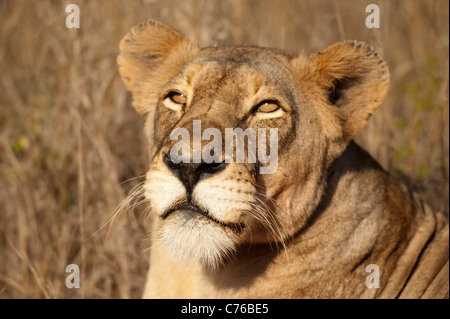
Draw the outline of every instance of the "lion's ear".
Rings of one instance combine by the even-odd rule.
[[[124,83],[133,96],[133,104],[136,110],[142,115],[147,115],[156,105],[159,93],[165,83],[182,70],[183,66],[196,55],[198,49],[177,32],[168,26],[153,20],[148,20],[133,27],[129,33],[120,41],[120,53],[117,59],[120,74]]]
[[[352,41],[345,41],[333,45],[319,52],[313,54],[309,57],[317,83],[326,92],[329,103],[338,108],[339,114],[343,121],[344,137],[347,141],[359,134],[366,126],[369,118],[383,101],[388,91],[390,78],[389,70],[387,65],[374,49],[368,43]]]

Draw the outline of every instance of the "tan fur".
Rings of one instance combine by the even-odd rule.
[[[146,118],[150,165],[144,190],[152,211],[150,264],[144,297],[184,298],[421,298],[448,298],[448,217],[434,212],[403,186],[398,184],[363,150],[351,140],[365,128],[368,120],[385,98],[389,85],[389,71],[387,65],[370,46],[363,42],[345,41],[310,55],[291,56],[273,49],[254,47],[224,47],[198,48],[168,26],[150,20],[133,28],[120,44],[119,71],[133,98],[135,109]],[[274,174],[258,174],[258,163],[230,163],[223,171],[198,181],[192,190],[192,201],[210,216],[179,211],[169,214],[178,205],[187,201],[187,189],[165,164],[163,158],[175,143],[167,137],[174,128],[185,128],[192,134],[194,120],[201,120],[202,129],[217,128],[223,134],[226,128],[278,128],[278,168]],[[380,269],[380,288],[366,288],[366,267],[375,263]],[[264,100],[277,100],[282,108],[272,113],[253,112],[254,106]],[[173,91],[182,93],[187,99],[185,107],[173,103],[166,97]]]

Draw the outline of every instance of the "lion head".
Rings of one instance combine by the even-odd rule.
[[[341,155],[353,138],[363,130],[370,116],[382,102],[388,90],[389,74],[387,65],[370,46],[363,42],[347,41],[335,44],[321,51],[310,54],[291,55],[272,49],[251,46],[199,48],[171,28],[158,22],[149,20],[133,28],[121,41],[118,61],[120,73],[127,88],[132,94],[134,107],[145,119],[145,129],[148,140],[150,165],[144,188],[154,219],[153,238],[163,243],[169,253],[178,258],[192,258],[208,268],[217,268],[241,245],[251,243],[267,243],[281,245],[304,227],[323,195],[328,168],[335,159]],[[226,146],[227,135],[237,142]]]

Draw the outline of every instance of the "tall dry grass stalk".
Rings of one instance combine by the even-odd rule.
[[[148,18],[155,18],[171,25],[201,45],[253,44],[280,48],[293,53],[317,50],[344,39],[366,40],[378,46],[391,67],[392,86],[386,102],[371,120],[368,129],[358,139],[385,168],[419,192],[436,209],[448,211],[449,125],[448,113],[449,67],[449,2],[444,0],[375,1],[381,8],[381,29],[365,29],[365,6],[374,1],[252,0],[160,0],[125,1],[111,0],[86,1],[72,0],[81,8],[81,29],[65,28],[65,6],[69,1],[2,0],[0,4],[0,243],[0,298],[22,298],[139,297],[143,288],[147,263],[144,225],[146,215],[129,211],[116,220],[106,239],[106,229],[99,229],[132,188],[142,182],[147,164],[142,122],[130,106],[130,99],[119,78],[115,61],[121,37],[135,24]],[[72,263],[79,265],[82,273],[80,290],[65,287],[65,266]]]

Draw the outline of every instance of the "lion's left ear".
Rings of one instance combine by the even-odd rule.
[[[369,118],[380,105],[384,99],[389,89],[390,75],[388,66],[373,48],[365,42],[345,41],[333,45],[319,52],[311,54],[309,58],[316,83],[320,86],[327,95],[328,103],[338,108],[339,114],[343,121],[344,139],[348,141],[360,133],[366,126]]]

